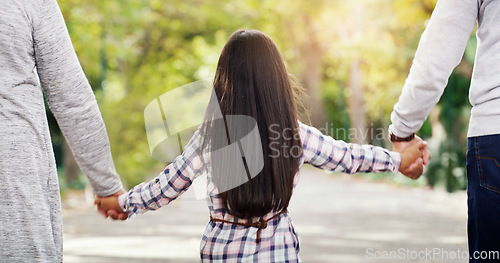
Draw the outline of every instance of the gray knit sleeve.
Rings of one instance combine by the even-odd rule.
[[[478,15],[478,2],[470,0],[439,0],[424,32],[421,37],[410,72],[406,80],[398,101],[395,105],[391,117],[392,124],[389,129],[399,137],[407,137],[419,130],[433,108],[438,102],[446,86],[454,68],[460,63],[469,38],[475,26]]]
[[[115,169],[111,153],[109,140],[106,129],[93,92],[81,67],[73,47],[62,15],[56,0],[42,0],[38,12],[33,18],[33,37],[37,72],[49,106],[57,121],[80,167],[88,179],[96,194],[103,196],[111,195],[122,189],[120,178]]]

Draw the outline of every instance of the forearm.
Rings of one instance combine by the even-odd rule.
[[[106,128],[93,93],[88,85],[83,84],[75,87],[68,87],[66,92],[73,93],[75,98],[64,98],[47,96],[48,103],[66,139],[79,166],[88,179],[96,194],[103,196],[107,196],[115,193],[120,190],[122,186],[119,175],[116,172],[111,152],[110,144]],[[81,76],[82,81],[86,78]]]
[[[126,213],[130,213],[129,217],[133,217],[137,214],[152,210],[156,210],[163,206],[167,205],[185,192],[192,184],[193,180],[200,174],[200,170],[205,169],[198,154],[198,147],[199,137],[196,132],[186,147],[184,153],[178,157],[170,164],[154,179],[148,182],[139,184],[131,189],[127,194],[123,195],[118,198],[119,203]]]
[[[132,188],[129,192],[119,196],[118,201],[119,205],[124,212],[129,213],[129,218],[133,218],[137,214],[141,214],[147,211],[156,210],[163,206],[168,204],[171,200],[166,199],[162,198],[161,193],[161,189],[158,184],[155,184],[154,181],[142,183]]]
[[[96,193],[102,196],[107,196],[115,193],[122,188],[120,179],[114,168],[108,135],[94,95],[75,53],[61,13],[55,0],[47,0],[39,7],[40,15],[33,18],[33,37],[37,70],[48,104],[54,115],[80,167],[88,178]]]
[[[478,8],[477,1],[467,0],[439,0],[427,27],[421,38],[409,75],[403,88],[402,93],[391,115],[391,132],[400,137],[406,137],[418,131],[434,106],[439,100],[453,70],[460,62],[468,40],[477,20]]]
[[[122,208],[124,212],[130,213],[130,217],[149,211],[156,210],[163,206],[167,205],[188,189],[192,182],[189,178],[184,177],[174,172],[171,174],[173,164],[171,164],[156,178],[148,182],[142,183],[134,187],[127,193],[118,197],[119,204]]]
[[[398,172],[401,162],[401,155],[398,153],[389,151],[383,148],[370,145],[349,144],[349,151],[346,151],[343,162],[345,166],[344,172],[352,174],[355,173],[378,172],[385,172],[389,171],[394,173]]]
[[[76,113],[74,118],[61,117],[55,114],[62,131],[72,151],[79,166],[88,179],[96,194],[102,196],[108,196],[113,194],[123,188],[120,178],[115,169],[110,147],[110,144],[105,126],[101,116],[99,110],[95,109],[95,114],[90,116],[84,116],[78,117]]]
[[[324,135],[317,129],[300,123],[302,137],[304,162],[325,170],[335,171],[348,173],[367,172],[377,172],[388,171],[397,172],[401,161],[401,157],[399,153],[391,152],[385,149],[371,145],[349,144],[343,141],[334,139],[330,136]]]
[[[168,204],[186,191],[192,184],[193,180],[202,173],[205,169],[204,163],[199,154],[202,137],[197,130],[186,146],[183,153],[179,156],[170,164],[154,179],[148,182],[137,185],[126,194],[118,198],[119,203],[126,213],[130,213],[128,217],[133,217],[137,214],[147,211],[157,209]]]

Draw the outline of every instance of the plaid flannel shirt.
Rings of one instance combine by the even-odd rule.
[[[289,215],[285,213],[269,221],[266,228],[261,230],[261,241],[256,243],[257,228],[219,222],[210,221],[207,226],[201,242],[201,257],[203,261],[230,262],[299,262],[299,240]],[[245,223],[247,220],[236,218],[226,212],[214,184],[210,179],[210,165],[209,154],[201,149],[202,138],[198,130],[193,136],[182,154],[175,159],[158,177],[149,182],[139,184],[118,198],[119,204],[131,217],[149,210],[155,210],[171,202],[188,189],[196,178],[204,173],[208,174],[207,201],[211,217],[228,221]],[[401,160],[400,154],[370,145],[349,144],[322,134],[319,130],[299,122],[300,132],[303,149],[300,164],[307,163],[322,169],[347,173],[366,172],[398,171]],[[271,211],[263,219],[268,219],[274,216],[277,212]]]

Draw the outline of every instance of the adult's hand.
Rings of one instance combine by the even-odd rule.
[[[411,145],[417,144],[419,143],[423,143],[423,145],[420,149],[422,153],[422,158],[418,159],[407,168],[400,170],[401,173],[410,178],[416,180],[422,175],[423,171],[423,166],[428,164],[431,157],[430,153],[427,146],[427,143],[423,141],[420,137],[416,136],[413,140],[406,142],[392,142],[393,151],[400,152],[400,153],[405,149]]]
[[[110,217],[114,220],[125,220],[128,218],[128,214],[124,212],[120,211],[113,210],[111,209],[106,212],[98,205],[97,204],[97,209],[98,213],[99,213],[105,217],[105,218]],[[122,194],[126,193],[123,189],[110,196],[115,196],[117,197],[121,195]],[[100,196],[96,196],[96,200],[103,197]]]

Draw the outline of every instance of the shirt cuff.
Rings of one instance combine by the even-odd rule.
[[[104,197],[110,196],[114,194],[123,189],[123,185],[122,185],[121,181],[118,180],[118,181],[113,188],[108,188],[107,190],[103,190],[99,188],[101,187],[93,187],[95,186],[91,184],[92,187],[95,194],[99,196]]]
[[[401,131],[401,130],[396,128],[394,124],[391,124],[388,129],[390,135],[391,133],[398,137],[405,138],[411,136],[411,135],[416,133],[412,132],[407,132]]]
[[[401,164],[402,158],[400,153],[398,152],[389,151],[389,156],[390,154],[392,161],[393,159],[393,166],[391,170],[393,173],[397,174],[399,170]]]
[[[119,196],[118,196],[117,200],[120,207],[123,211],[124,212],[126,212],[127,208],[126,206],[126,202],[128,194],[129,193],[124,193],[126,194],[123,194]]]

